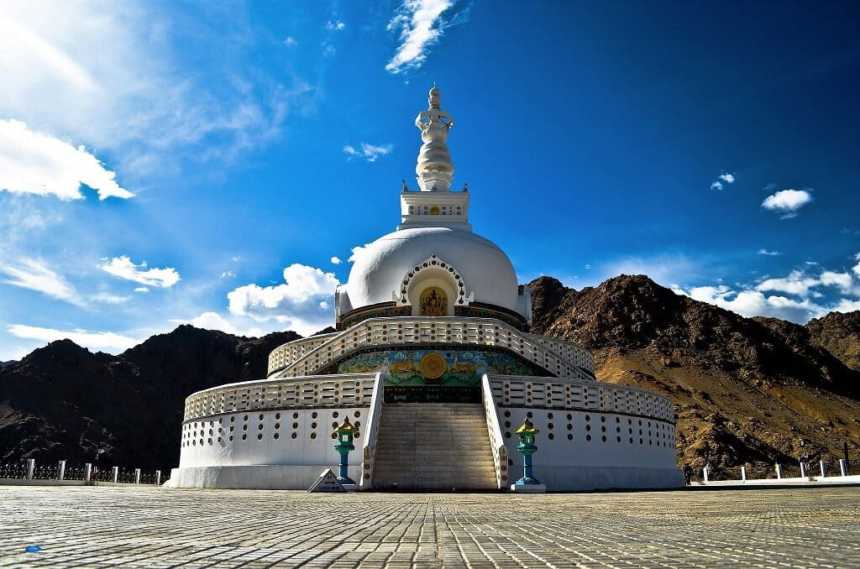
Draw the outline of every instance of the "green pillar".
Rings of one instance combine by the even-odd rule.
[[[540,483],[537,479],[533,477],[533,470],[532,455],[536,452],[538,448],[535,444],[535,436],[539,432],[527,418],[518,428],[515,432],[520,438],[520,442],[517,446],[517,451],[523,456],[523,477],[516,481],[515,485],[539,485]]]
[[[353,442],[355,435],[356,429],[350,422],[347,416],[341,425],[336,428],[335,433],[337,437],[337,442],[334,447],[340,455],[340,470],[338,480],[341,484],[355,484],[355,482],[348,477],[348,456],[349,452],[355,449]]]

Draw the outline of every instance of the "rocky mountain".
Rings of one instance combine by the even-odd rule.
[[[178,460],[177,436],[180,431],[184,398],[192,392],[225,383],[265,377],[268,353],[278,345],[299,337],[293,332],[274,333],[261,338],[242,338],[216,331],[202,330],[185,325],[168,334],[157,335],[118,356],[90,352],[68,340],[57,341],[33,352],[21,360],[0,366],[0,463],[27,457],[44,463],[64,459],[76,462],[93,461],[98,454],[102,463],[150,468],[175,466]]]
[[[841,313],[833,312],[821,318],[811,320],[806,326],[809,331],[812,342],[817,345],[827,350],[842,361],[849,367],[860,372],[860,310],[849,313]]]
[[[669,396],[676,405],[679,421],[677,442],[681,461],[698,468],[709,462],[713,467],[731,467],[746,463],[770,463],[777,460],[794,465],[799,457],[840,456],[845,441],[853,448],[860,446],[860,374],[827,350],[829,345],[855,346],[859,336],[844,332],[852,328],[836,316],[826,325],[811,323],[809,328],[776,319],[746,317],[674,293],[643,276],[621,275],[592,288],[575,291],[546,276],[529,283],[534,295],[535,331],[573,340],[594,352],[597,377],[607,382],[641,386]]]

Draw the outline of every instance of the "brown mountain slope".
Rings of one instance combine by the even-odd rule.
[[[860,372],[860,310],[849,313],[843,313],[833,312],[821,318],[811,320],[806,326],[813,343],[826,349],[849,367]]]
[[[93,460],[100,449],[103,464],[147,467],[168,467],[177,464],[179,451],[178,441],[185,397],[194,391],[229,382],[265,377],[267,356],[274,347],[298,337],[294,332],[273,333],[262,338],[242,338],[219,332],[181,326],[169,334],[157,335],[118,356],[90,352],[68,340],[57,341],[33,352],[21,360],[0,366],[0,463],[28,458],[44,463],[64,459],[77,463]]]
[[[679,420],[677,444],[681,461],[701,468],[706,462],[725,467],[751,462],[791,461],[824,453],[835,455],[846,440],[855,448],[860,442],[860,375],[811,341],[806,328],[774,319],[747,319],[711,305],[680,296],[643,276],[620,276],[581,291],[564,288],[557,280],[543,277],[530,283],[536,300],[535,331],[573,340],[593,351],[597,376],[604,381],[645,387],[670,397],[676,405]]]

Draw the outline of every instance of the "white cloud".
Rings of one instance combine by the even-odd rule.
[[[283,44],[288,47],[294,47],[298,45],[298,41],[293,37],[289,36],[284,39]]]
[[[332,256],[330,260],[331,263],[335,265],[339,265],[343,262],[342,261],[339,257],[336,256]]]
[[[847,313],[847,312],[860,311],[860,300],[841,299],[839,303],[833,308],[833,311]]]
[[[168,288],[174,286],[180,279],[179,273],[173,268],[169,267],[148,269],[145,261],[137,265],[127,256],[121,256],[104,261],[99,267],[104,271],[117,277],[144,285],[148,287],[155,287]]]
[[[226,270],[228,271],[223,271],[219,276],[220,279],[228,279],[237,277],[235,272],[231,270]]]
[[[151,292],[150,291],[150,289],[146,287],[138,287],[134,289],[134,292],[139,293],[143,293],[143,294]]]
[[[379,157],[388,155],[393,149],[393,145],[389,144],[381,145],[374,145],[362,142],[359,149],[351,145],[345,145],[342,149],[349,159],[356,157],[364,158],[368,162],[375,162]]]
[[[132,193],[118,185],[114,172],[106,169],[102,163],[82,146],[78,147],[43,133],[33,131],[23,122],[15,120],[0,120],[0,189],[14,193],[26,193],[42,195],[54,195],[62,200],[83,199],[80,187],[85,184],[97,192],[101,201],[111,197],[127,199],[133,197]]]
[[[343,31],[347,25],[343,21],[337,20],[328,20],[325,25],[325,29],[329,31]]]
[[[17,324],[13,324],[7,327],[8,332],[16,337],[44,342],[50,342],[63,339],[68,339],[81,346],[94,351],[106,351],[112,353],[117,353],[130,348],[139,343],[138,339],[133,338],[112,332],[92,332],[81,329],[67,330],[62,330]]]
[[[758,250],[757,254],[759,255],[770,256],[780,256],[783,254],[779,251],[773,250],[769,250],[765,248],[763,248]]]
[[[333,273],[327,273],[318,268],[295,263],[283,269],[284,284],[262,287],[255,284],[251,284],[236,288],[227,294],[230,313],[236,316],[246,316],[261,322],[276,321],[282,324],[284,328],[290,328],[301,334],[311,333],[330,323],[331,316],[323,304],[330,302],[339,283]]]
[[[805,190],[787,189],[776,192],[769,196],[762,202],[761,207],[768,210],[781,213],[781,219],[788,219],[796,217],[798,210],[813,201],[811,193]]]
[[[769,316],[801,323],[827,312],[824,308],[806,299],[802,300],[795,300],[782,296],[775,295],[767,296],[761,292],[752,290],[735,291],[724,285],[694,287],[687,291],[676,287],[672,289],[677,293],[685,295],[699,301],[715,305],[746,317],[759,316]]]
[[[105,292],[101,292],[88,297],[91,301],[104,304],[116,305],[125,303],[132,299],[130,296],[125,296],[117,295]]]
[[[736,179],[733,173],[724,172],[710,185],[710,189],[719,191],[724,189],[726,185],[733,184],[736,180]]]
[[[820,276],[820,284],[824,286],[836,286],[844,293],[849,293],[853,291],[854,285],[852,277],[850,273],[845,272],[823,271]]]
[[[852,268],[852,270],[859,279],[860,277],[860,253],[859,253],[855,255],[855,260],[857,260],[858,261],[856,265]]]
[[[796,295],[806,295],[809,289],[821,284],[819,279],[807,275],[801,271],[795,270],[790,272],[788,276],[780,278],[770,278],[763,281],[756,286],[757,291],[774,291],[783,292]]]
[[[366,254],[370,251],[371,243],[356,246],[351,249],[351,254],[348,260],[349,263],[353,263],[359,260]]]
[[[83,301],[73,286],[61,275],[52,270],[45,262],[29,258],[23,258],[15,265],[8,264],[0,266],[0,272],[9,277],[3,283],[40,292],[45,295],[78,305],[82,305]]]
[[[397,15],[390,21],[387,27],[389,31],[399,30],[400,43],[395,54],[384,68],[391,73],[396,74],[421,67],[426,59],[428,49],[443,35],[444,23],[441,18],[442,14],[455,3],[451,0],[404,0],[398,11]]]

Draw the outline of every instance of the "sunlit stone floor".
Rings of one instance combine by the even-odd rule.
[[[860,567],[860,488],[544,495],[444,494],[309,494],[301,492],[253,491],[169,490],[150,487],[0,487],[0,567],[302,567],[725,567]],[[24,553],[27,545],[40,545],[41,553]]]

